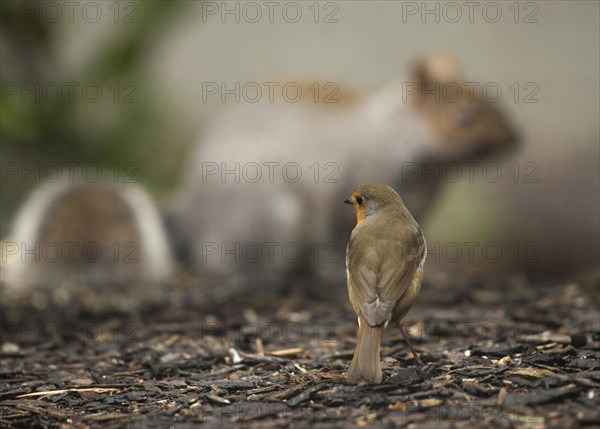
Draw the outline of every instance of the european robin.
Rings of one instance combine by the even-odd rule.
[[[380,359],[380,345],[383,332],[390,321],[398,325],[417,361],[418,358],[400,324],[402,319],[411,307],[420,290],[423,276],[423,267],[426,256],[426,244],[421,230],[396,191],[389,186],[381,184],[368,184],[355,189],[349,199],[343,201],[354,206],[357,223],[351,234],[346,256],[347,284],[350,302],[358,317],[357,343],[353,359],[348,372],[348,379],[352,384],[364,381],[370,383],[380,383],[382,379]]]

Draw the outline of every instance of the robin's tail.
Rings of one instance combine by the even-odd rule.
[[[380,359],[380,347],[383,331],[383,326],[370,327],[364,319],[360,322],[357,339],[357,343],[353,359],[348,371],[348,381],[351,383],[357,383],[361,381],[378,384],[382,381],[382,375]]]

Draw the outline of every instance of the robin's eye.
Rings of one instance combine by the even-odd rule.
[[[356,200],[357,205],[361,206],[362,205],[364,201],[362,197],[361,196],[357,196],[355,200]]]

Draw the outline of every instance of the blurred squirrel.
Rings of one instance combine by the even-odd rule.
[[[157,286],[168,278],[172,269],[170,251],[160,216],[151,197],[140,186],[109,183],[59,183],[44,183],[32,193],[18,214],[10,237],[2,242],[3,282],[9,297],[26,295],[34,291],[44,291],[54,293],[62,287],[74,289],[76,294],[83,289],[104,292],[111,288],[115,291],[137,290],[142,298],[147,297],[157,291]]]
[[[329,271],[339,280],[343,268],[345,248],[353,222],[351,215],[340,219],[339,206],[349,190],[362,183],[388,183],[397,189],[417,221],[421,221],[443,180],[425,180],[422,173],[450,162],[466,162],[509,151],[518,141],[512,124],[498,107],[473,91],[468,93],[455,59],[450,54],[441,54],[415,63],[410,80],[396,80],[372,95],[363,97],[341,91],[335,95],[339,103],[315,103],[311,92],[299,102],[278,101],[238,104],[214,119],[202,135],[191,157],[177,203],[179,236],[187,243],[189,261],[196,270],[217,272],[229,279],[233,273],[243,283],[281,281],[296,272],[306,272],[308,264],[314,263],[323,274]]]

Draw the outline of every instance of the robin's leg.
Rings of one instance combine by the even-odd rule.
[[[406,327],[401,323],[399,323],[398,326],[407,345],[413,355],[414,358],[416,362],[419,366],[422,366],[423,364],[414,348],[413,347],[409,339],[409,337],[406,331]]]

